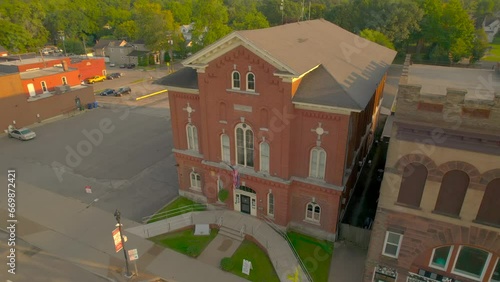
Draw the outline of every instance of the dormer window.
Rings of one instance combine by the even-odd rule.
[[[233,71],[232,76],[232,89],[238,89],[239,91],[240,87],[240,73],[237,71]]]
[[[252,73],[248,73],[247,76],[247,85],[246,90],[249,91],[255,91],[255,75]]]

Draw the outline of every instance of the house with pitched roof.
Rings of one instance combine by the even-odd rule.
[[[335,240],[340,220],[351,195],[361,167],[372,143],[378,118],[387,71],[395,56],[396,52],[361,38],[325,20],[312,20],[257,30],[235,31],[183,61],[184,68],[157,81],[169,90],[169,97],[175,157],[177,164],[180,194],[200,202],[212,203],[321,238]]]
[[[0,46],[0,57],[8,56],[8,51],[2,46]]]

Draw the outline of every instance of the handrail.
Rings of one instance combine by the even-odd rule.
[[[159,220],[165,219],[171,217],[183,214],[194,211],[198,211],[203,208],[204,211],[207,207],[207,204],[202,204],[196,203],[198,204],[187,205],[189,206],[183,206],[178,208],[163,212],[153,214],[153,215],[146,216],[142,218],[142,223],[146,223],[149,221],[154,218],[159,218]]]
[[[275,223],[268,218],[264,216],[264,221],[275,231],[280,235],[283,237],[290,247],[292,251],[292,252],[296,258],[305,275],[308,280],[309,281],[313,282],[312,276],[310,274],[305,266],[305,265],[299,256],[298,253],[293,245],[290,240],[287,234],[280,229],[278,227]]]

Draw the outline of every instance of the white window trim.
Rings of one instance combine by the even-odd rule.
[[[265,172],[269,173],[270,167],[270,146],[268,142],[264,141],[259,144],[259,168],[261,172]],[[267,145],[267,150],[268,148],[267,154],[268,152],[267,161],[267,169],[263,169],[263,157],[262,151],[263,153],[262,147],[263,145]]]
[[[245,128],[244,129],[242,125],[245,123],[241,123],[236,126],[234,130],[235,138],[235,154],[236,164],[240,166],[247,167],[255,167],[255,137],[254,133],[252,129],[247,123]],[[247,154],[247,149],[248,151],[247,145],[246,134],[247,130],[252,132],[253,157],[253,164],[252,166],[248,165]],[[240,128],[243,130],[243,146],[244,154],[243,156],[244,160],[243,159],[244,164],[240,164],[239,161],[240,161],[238,157],[238,142],[237,129]]]
[[[310,150],[309,175],[310,178],[325,180],[324,179],[326,175],[326,165],[327,155],[325,150],[321,147],[315,147]],[[324,151],[325,157],[324,170],[321,174],[319,171],[320,165],[320,153]],[[316,151],[317,153],[316,175],[312,175],[312,165],[313,155]],[[322,177],[319,176],[322,174]]]
[[[389,231],[386,231],[386,235],[384,241],[382,252],[382,255],[389,257],[396,258],[398,258],[401,247],[401,243],[404,235],[403,234]],[[386,245],[388,244],[393,245],[392,243],[388,243],[388,240],[389,234],[395,234],[399,236],[400,236],[399,239],[397,246],[396,254],[394,255],[386,253],[385,254]]]
[[[493,265],[492,272],[488,281],[495,282],[497,282],[497,280],[493,281],[492,278],[493,280],[493,276],[495,268],[499,263],[500,265],[500,258],[497,258],[496,263]]]
[[[221,142],[221,161],[224,162],[230,163],[230,139],[228,134],[222,133],[220,138]],[[226,160],[224,157],[225,153],[224,149],[224,145],[223,138],[226,137],[227,137],[228,146],[227,147],[229,148],[227,148],[229,156],[229,159]]]
[[[241,74],[237,71],[233,71],[231,74],[231,88],[233,89],[240,90],[241,88]],[[234,82],[235,82],[234,75],[236,73],[238,73],[239,79],[238,78],[239,83],[239,87],[235,87]]]
[[[272,192],[269,192],[267,196],[267,212],[268,216],[274,217],[275,211],[275,203],[274,196]],[[273,210],[271,214],[270,210],[271,202],[270,200],[272,196],[272,202]]]
[[[457,252],[453,266],[451,270],[451,273],[470,279],[477,281],[483,281],[483,279],[487,271],[492,255],[489,251],[488,256],[484,265],[483,268],[481,275],[478,279],[478,277],[471,276],[467,274],[460,271],[461,270],[457,271],[455,270],[458,259],[461,251],[464,246],[460,246]],[[483,250],[481,250],[485,252],[487,251]],[[469,248],[473,248],[475,247],[471,247]]]
[[[433,264],[433,259],[435,252],[435,250],[444,247],[449,247],[447,246],[444,246],[436,248],[433,249],[429,263],[429,267],[430,267],[441,270],[446,271],[449,265],[449,264],[451,257],[452,251],[453,253],[454,246],[450,246],[450,250],[449,250],[447,259],[444,267],[440,267],[436,265]]]
[[[305,216],[305,220],[310,222],[319,223],[321,218],[321,211],[322,209],[320,205],[316,203],[310,202],[306,204]],[[318,214],[318,219],[315,219],[315,213],[316,215],[315,208],[319,206],[320,210]],[[308,216],[308,209],[309,205],[312,205],[312,210],[311,217]]]
[[[194,190],[201,191],[201,175],[193,171],[190,174],[190,188]],[[199,180],[197,179],[199,176]]]
[[[188,146],[188,150],[192,150],[197,152],[199,151],[198,140],[197,127],[194,125],[190,123],[189,122],[186,126],[186,134]],[[190,128],[192,129],[191,132],[192,133],[190,136]],[[195,137],[196,134],[196,139]]]
[[[250,72],[249,71],[246,75],[246,91],[253,92],[255,92],[256,84],[256,77],[254,73]],[[249,75],[253,75],[253,89],[250,89],[249,86],[249,81],[248,79]]]
[[[40,84],[41,84],[42,92],[44,93],[48,92],[48,87],[46,81],[41,81]]]

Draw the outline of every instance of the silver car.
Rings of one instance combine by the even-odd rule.
[[[14,138],[21,140],[29,140],[35,138],[36,136],[35,132],[34,132],[27,128],[23,128],[19,129],[15,129],[9,132],[9,137]]]

